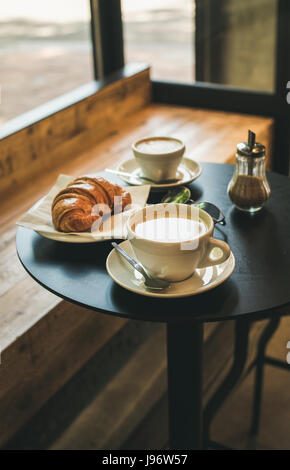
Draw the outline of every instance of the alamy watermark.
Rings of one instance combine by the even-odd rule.
[[[151,237],[157,241],[168,241],[168,242],[180,240],[180,250],[192,250],[197,248],[199,244],[199,238],[202,233],[199,221],[199,209],[194,206],[180,205],[178,207],[174,204],[165,204],[149,205],[145,207],[137,204],[131,204],[122,208],[122,196],[115,196],[113,210],[107,204],[97,204],[91,209],[91,214],[95,219],[91,227],[92,236],[99,238],[100,233],[109,238],[131,239],[136,237],[135,230],[127,231],[127,221],[132,214],[136,214],[132,219],[132,227],[148,220],[163,219],[167,221],[162,228],[157,228],[157,224],[153,227],[154,233],[150,233]],[[195,225],[189,225],[186,232],[183,225],[176,226],[173,231],[170,222],[172,218],[188,219],[198,223]]]

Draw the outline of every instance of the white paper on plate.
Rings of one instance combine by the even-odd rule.
[[[52,235],[56,240],[59,235],[62,239],[67,236],[70,240],[73,237],[81,237],[85,239],[100,240],[116,238],[125,239],[127,235],[126,226],[126,222],[130,214],[134,209],[120,213],[108,218],[99,229],[93,232],[75,232],[65,233],[57,231],[53,226],[51,214],[51,206],[54,198],[60,190],[64,189],[75,178],[67,175],[59,175],[58,179],[47,195],[40,200],[31,208],[17,221],[17,225]],[[132,204],[134,208],[145,206],[147,201],[150,189],[150,185],[142,186],[130,186],[125,189],[131,194]]]

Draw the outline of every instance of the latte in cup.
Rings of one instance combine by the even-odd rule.
[[[150,240],[167,243],[172,242],[179,242],[186,241],[199,236],[207,231],[205,224],[201,221],[180,217],[161,217],[154,219],[145,221],[136,225],[135,230],[136,235]]]
[[[182,143],[176,140],[165,138],[150,138],[139,141],[136,146],[137,150],[144,153],[149,154],[162,154],[167,153],[178,150],[182,147]]]
[[[185,150],[185,145],[181,140],[171,137],[148,137],[137,140],[132,146],[133,152],[137,163],[141,169],[143,175],[157,182],[173,180],[177,177],[177,170]]]
[[[151,275],[173,282],[181,281],[191,276],[196,269],[217,265],[227,260],[230,255],[230,248],[225,242],[212,238],[214,226],[213,220],[208,213],[196,207],[183,204],[164,203],[153,205],[134,211],[128,218],[127,225],[128,237],[137,259]]]

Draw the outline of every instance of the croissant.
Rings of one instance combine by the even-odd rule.
[[[64,189],[59,192],[54,199],[51,207],[53,224],[58,231],[65,232],[78,232],[90,230],[95,221],[99,219],[105,214],[112,213],[114,206],[114,202],[119,202],[122,212],[131,202],[131,198],[130,193],[126,192],[123,188],[117,185],[113,184],[101,177],[95,178],[83,176],[77,178],[73,181]],[[98,211],[92,210],[97,204]],[[115,196],[120,197],[114,201]]]

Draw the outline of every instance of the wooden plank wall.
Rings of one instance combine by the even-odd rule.
[[[148,104],[151,98],[151,85],[149,77],[149,68],[138,74],[124,78],[105,87],[95,94],[44,119],[6,138],[1,141],[0,164],[0,195],[7,196],[11,192],[21,190],[22,186],[33,180],[37,176],[47,172],[91,147],[101,139],[113,132],[120,121]]]

